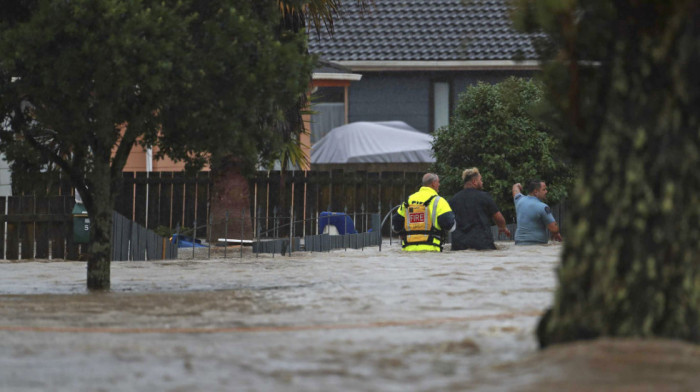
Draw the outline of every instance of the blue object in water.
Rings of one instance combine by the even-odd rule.
[[[173,244],[177,242],[179,248],[200,247],[207,247],[201,244],[201,240],[195,239],[193,243],[193,237],[191,237],[175,234],[169,239]]]
[[[326,226],[331,225],[335,226],[339,234],[356,234],[357,232],[355,228],[353,220],[347,214],[339,212],[332,212],[324,211],[320,213],[319,220],[319,232],[323,233]]]

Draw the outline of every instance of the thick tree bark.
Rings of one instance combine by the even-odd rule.
[[[111,239],[112,223],[115,196],[112,185],[111,181],[109,161],[103,162],[96,160],[94,170],[89,177],[90,196],[84,199],[85,205],[89,215],[91,225],[90,230],[91,237],[89,246],[87,270],[87,287],[91,290],[110,290]]]
[[[213,239],[222,238],[226,235],[230,238],[239,238],[241,234],[241,215],[244,214],[243,228],[244,234],[242,239],[253,239],[254,235],[251,215],[250,190],[248,179],[242,174],[241,169],[235,162],[229,161],[225,166],[212,169],[212,188],[210,213],[213,218],[213,223],[211,236]],[[225,226],[225,219],[227,211],[229,219],[227,228]]]
[[[541,320],[537,333],[541,346],[562,342],[606,336],[635,337],[662,337],[700,342],[700,123],[697,67],[700,63],[697,47],[699,17],[698,6],[669,16],[650,29],[648,20],[639,16],[638,24],[628,17],[608,60],[600,66],[610,70],[612,85],[600,85],[599,117],[592,115],[586,118],[589,128],[576,129],[580,138],[590,137],[590,148],[579,160],[581,175],[570,201],[570,216],[561,264],[557,272],[559,283],[553,306]]]

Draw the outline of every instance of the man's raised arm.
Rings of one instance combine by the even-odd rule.
[[[512,196],[515,198],[517,194],[521,194],[522,192],[522,185],[519,183],[517,183],[513,185],[512,190]]]

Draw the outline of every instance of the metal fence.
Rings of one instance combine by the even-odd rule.
[[[212,216],[207,225],[199,226],[194,222],[192,227],[177,227],[177,234],[183,233],[191,239],[196,239],[198,232],[202,234],[202,238],[206,237],[208,252],[207,257],[211,257],[211,250],[218,248],[217,257],[243,257],[243,246],[250,246],[253,253],[257,255],[265,253],[287,255],[300,251],[325,252],[335,249],[361,249],[372,246],[381,246],[382,239],[380,217],[379,213],[356,213],[350,214],[329,212],[310,218],[295,219],[295,216],[287,217],[280,216],[266,217],[262,215],[246,216],[244,210],[239,214],[233,214],[226,210],[223,219],[217,220],[217,224],[223,225],[219,231],[223,233],[223,237],[211,238],[211,226],[216,219]],[[256,230],[253,234],[245,231],[251,218],[255,223]],[[313,227],[314,231],[297,233],[294,227],[307,227]],[[227,251],[230,245],[240,246],[237,250]],[[343,218],[343,224],[333,222],[334,218]],[[201,257],[192,248],[192,258]],[[332,226],[334,230],[328,230]]]
[[[208,238],[209,246],[223,246],[233,244],[241,245],[237,253],[224,251],[224,257],[243,257],[243,245],[251,245],[253,253],[260,253],[289,255],[293,252],[305,251],[316,252],[325,252],[335,249],[361,249],[365,247],[378,246],[380,251],[383,237],[388,237],[390,246],[395,241],[400,243],[400,237],[391,231],[391,221],[398,204],[382,215],[378,212],[370,213],[364,211],[356,212],[349,212],[347,207],[342,208],[343,212],[322,211],[314,214],[309,218],[296,219],[292,211],[290,216],[278,215],[274,208],[271,216],[267,216],[263,210],[259,209],[257,214],[249,217],[243,210],[236,214],[226,211],[223,218],[211,216],[208,225],[181,229],[203,233],[212,233],[211,224],[224,225],[217,231],[225,233],[223,238]],[[345,234],[348,228],[340,225],[339,234],[324,232],[324,220],[329,220],[335,216],[343,216],[348,218],[342,222],[350,222],[356,233]],[[511,223],[506,225],[511,233],[510,238],[498,232],[497,226],[490,227],[495,241],[513,241],[517,224]],[[566,220],[566,210],[564,202],[552,207],[553,214],[561,228]],[[245,229],[253,226],[255,230],[252,234]],[[447,236],[446,243],[451,243],[451,235]]]
[[[164,238],[152,231],[147,229],[116,212],[113,213],[112,234],[112,261],[142,261],[151,260],[174,259],[178,258],[178,245],[174,243],[168,238]]]

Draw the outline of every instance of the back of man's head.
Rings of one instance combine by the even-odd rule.
[[[423,176],[422,181],[422,186],[429,186],[433,184],[438,178],[438,176],[436,174],[432,173],[427,173]]]
[[[542,180],[538,179],[531,179],[526,182],[524,189],[525,193],[529,195],[530,194],[535,191],[540,189],[542,182]]]
[[[464,170],[462,174],[463,183],[465,184],[469,182],[480,175],[478,168],[474,167],[473,168],[469,168]]]

